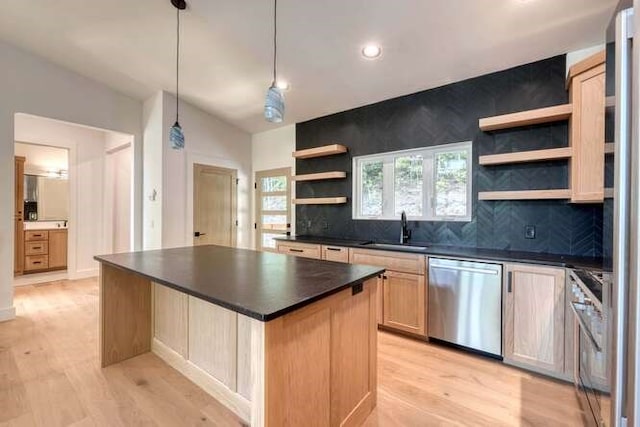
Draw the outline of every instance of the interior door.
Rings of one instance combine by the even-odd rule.
[[[236,201],[237,197],[237,170],[194,164],[194,217],[193,221],[194,227],[194,245],[201,245],[212,244],[232,247],[236,245],[237,213]]]
[[[256,248],[259,250],[276,251],[276,243],[272,238],[288,234],[290,230],[291,218],[291,209],[290,168],[278,169],[256,172],[256,200],[255,204],[256,208],[256,221],[255,225],[256,233]]]

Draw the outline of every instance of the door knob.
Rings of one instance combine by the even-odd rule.
[[[206,233],[202,233],[197,231],[195,233],[194,231],[194,236],[197,237],[203,236],[207,234]]]

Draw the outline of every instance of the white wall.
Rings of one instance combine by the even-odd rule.
[[[18,113],[15,117],[15,137],[18,141],[69,149],[69,188],[70,192],[69,209],[69,258],[68,270],[70,279],[96,275],[98,266],[92,256],[107,252],[101,231],[104,227],[103,198],[104,178],[105,132],[48,119]]]
[[[14,317],[13,298],[13,244],[14,146],[14,114],[25,113],[127,133],[134,135],[137,161],[141,161],[142,113],[142,103],[116,92],[103,85],[70,71],[39,57],[5,43],[0,41],[0,137],[0,195],[3,199],[0,203],[0,321]],[[142,200],[141,193],[142,175],[136,175],[136,200]],[[140,230],[141,207],[137,201],[136,222]],[[136,166],[136,172],[141,171],[141,167]],[[141,233],[135,239],[140,242]]]
[[[184,102],[180,103],[180,123],[185,133],[185,150],[173,150],[170,146],[168,133],[175,120],[175,97],[165,92],[160,92],[145,102],[145,145],[144,152],[145,174],[145,207],[144,216],[145,238],[145,248],[191,246],[193,241],[193,165],[197,163],[234,169],[238,170],[238,217],[237,246],[242,247],[250,247],[251,229],[250,205],[251,201],[251,135],[214,117]],[[159,195],[155,202],[149,201],[149,196],[155,187]]]
[[[276,129],[259,133],[253,134],[251,143],[252,149],[252,179],[255,183],[255,173],[261,171],[287,167],[291,167],[291,173],[295,176],[295,160],[292,156],[292,152],[295,151],[296,139],[296,128],[294,124]],[[255,223],[255,192],[252,191],[251,204],[251,224]],[[292,216],[291,221],[292,227],[291,232],[295,235],[295,206],[292,206]],[[256,239],[255,232],[251,232],[251,248],[256,248]],[[295,197],[295,185],[292,185],[292,198]]]
[[[54,147],[30,144],[25,144],[17,142],[15,145],[15,155],[26,157],[25,167],[25,173],[37,175],[51,171],[56,171],[63,170],[68,171],[68,150]]]

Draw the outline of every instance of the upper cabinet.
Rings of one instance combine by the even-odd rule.
[[[523,126],[569,120],[569,146],[551,149],[480,156],[479,164],[485,166],[556,160],[569,160],[570,174],[567,188],[544,190],[506,191],[488,191],[479,193],[479,200],[567,199],[574,203],[591,203],[602,202],[605,196],[604,181],[604,160],[605,152],[604,129],[605,99],[605,52],[602,51],[572,66],[569,72],[567,83],[570,103],[561,105],[479,119],[479,128],[486,132]]]
[[[604,164],[605,146],[604,135],[605,91],[605,56],[603,51],[572,67],[569,74],[569,96],[574,108],[570,119],[570,144],[573,148],[573,155],[570,160],[570,187],[572,191],[571,202],[578,203],[603,202],[604,197]]]

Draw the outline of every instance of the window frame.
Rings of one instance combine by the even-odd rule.
[[[399,157],[405,157],[418,154],[423,156],[423,173],[422,186],[423,190],[422,205],[422,216],[408,216],[408,219],[413,221],[464,222],[472,222],[473,202],[472,196],[473,156],[473,146],[472,141],[463,141],[461,142],[380,153],[353,157],[352,162],[352,220],[398,220],[399,216],[394,214],[395,208],[395,159]],[[467,214],[463,216],[435,216],[435,192],[436,174],[435,159],[437,154],[467,150]],[[361,164],[382,161],[383,165],[382,206],[382,215],[361,215],[362,197],[361,185],[362,179]]]

